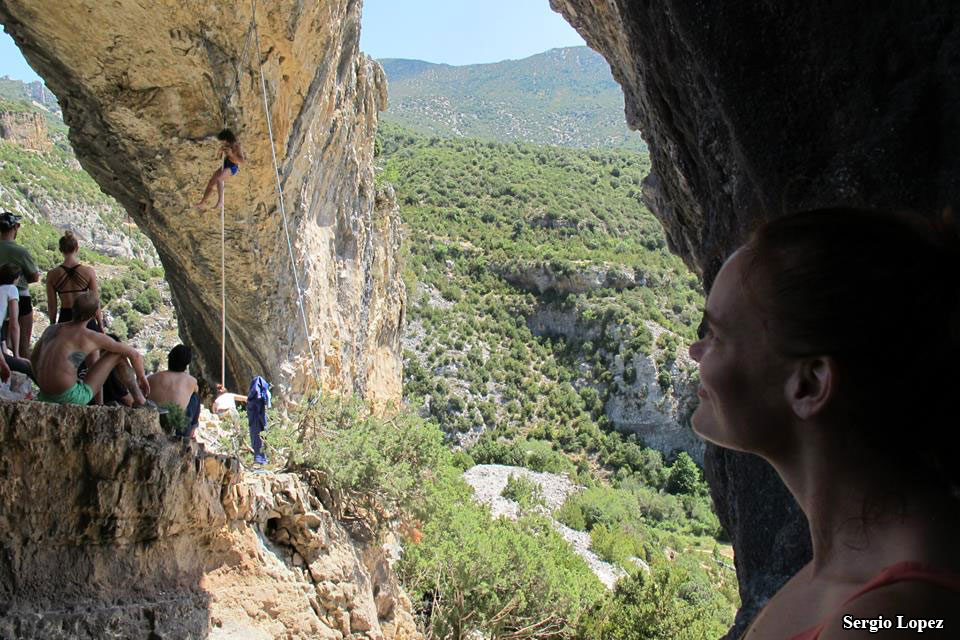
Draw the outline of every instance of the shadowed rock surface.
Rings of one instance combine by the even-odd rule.
[[[608,62],[624,90],[627,122],[640,130],[650,149],[653,171],[644,188],[647,202],[666,227],[671,246],[710,283],[724,260],[758,222],[788,211],[832,205],[876,206],[933,212],[958,200],[960,181],[960,5],[932,1],[884,3],[883,9],[864,12],[861,3],[816,1],[803,3],[599,0],[549,0]],[[755,457],[707,447],[707,472],[722,521],[733,536],[743,605],[731,637],[736,637],[772,593],[810,557],[805,519],[770,467]]]
[[[321,384],[388,400],[400,396],[399,326],[403,291],[395,257],[400,239],[396,208],[389,197],[376,198],[371,164],[378,111],[386,105],[386,84],[379,65],[358,52],[361,3],[354,0],[314,3],[285,0],[259,4],[257,11],[262,60],[295,259],[300,274],[309,329],[305,335],[278,203],[249,3],[233,3],[228,11],[216,3],[175,1],[94,3],[69,0],[58,2],[55,12],[43,0],[0,0],[0,21],[59,100],[79,161],[109,195],[116,197],[155,244],[170,282],[185,341],[196,348],[205,377],[220,378],[220,211],[191,209],[220,162],[215,134],[226,125],[236,132],[248,159],[226,186],[227,381],[235,390],[245,389],[252,375],[262,375],[298,394],[312,384],[307,339],[320,360]]]
[[[59,639],[211,638],[220,640],[274,638],[304,639],[355,637],[402,640],[419,637],[412,615],[412,606],[394,578],[382,547],[356,541],[322,504],[322,495],[292,474],[242,473],[235,458],[212,455],[162,431],[153,412],[112,408],[68,407],[34,402],[0,403],[0,447],[4,452],[0,480],[0,637]]]

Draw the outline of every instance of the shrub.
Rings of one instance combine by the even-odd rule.
[[[642,541],[636,533],[621,523],[615,526],[608,526],[601,524],[595,526],[590,530],[591,548],[604,561],[621,565],[625,565],[628,558],[643,555]]]
[[[515,443],[496,440],[486,432],[477,443],[469,451],[470,455],[480,464],[501,464],[511,466],[522,466],[526,457],[524,451]]]
[[[557,514],[557,519],[573,528],[589,530],[598,524],[613,526],[629,521],[635,517],[639,510],[636,500],[630,493],[622,490],[605,487],[593,487],[569,496]]]
[[[123,341],[127,340],[130,336],[130,334],[127,325],[123,319],[115,317],[110,323],[109,328],[112,333],[114,333]]]
[[[583,640],[709,640],[723,636],[732,620],[732,614],[721,596],[705,599],[694,596],[695,584],[687,570],[663,562],[654,564],[650,573],[639,571],[619,581],[611,598],[597,604],[583,617],[578,628],[577,637]]]
[[[521,475],[509,474],[506,485],[500,495],[517,503],[523,511],[529,510],[537,506],[544,506],[545,503],[540,485],[533,480]]]
[[[700,470],[686,452],[681,451],[677,456],[670,470],[666,486],[667,491],[674,494],[696,494],[700,485]]]
[[[460,450],[455,452],[451,455],[450,462],[454,467],[463,471],[468,470],[477,464],[467,451]]]
[[[409,412],[398,412],[388,419],[378,417],[360,400],[323,395],[299,404],[285,424],[271,429],[271,441],[276,440],[275,431],[285,431],[295,436],[295,444],[286,455],[286,466],[324,484],[334,497],[334,510],[341,513],[349,512],[367,515],[374,529],[395,518],[414,519],[422,507],[425,478],[442,463],[447,464],[449,453],[444,446],[442,434],[436,426]]]
[[[188,425],[188,419],[182,407],[174,403],[164,403],[159,406],[167,410],[166,414],[160,414],[159,418],[160,424],[164,431],[170,435],[182,435]]]
[[[604,589],[588,567],[543,517],[533,516],[514,522],[504,518],[492,521],[488,511],[473,502],[471,489],[453,471],[445,471],[430,485],[422,543],[407,548],[397,568],[408,592],[424,614],[423,622],[429,638],[466,638],[478,632],[484,637],[538,638],[571,636],[582,612],[605,596]]]

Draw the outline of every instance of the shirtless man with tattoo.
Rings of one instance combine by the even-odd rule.
[[[69,322],[51,325],[43,334],[33,349],[31,360],[40,392],[36,399],[52,403],[86,405],[102,387],[110,372],[115,369],[119,379],[134,396],[134,406],[152,406],[144,397],[151,391],[144,371],[142,357],[133,347],[116,341],[104,334],[88,329],[86,325],[99,309],[99,299],[96,292],[90,291],[76,296],[73,306],[73,319]],[[104,354],[88,370],[84,381],[78,380],[77,371],[88,355],[99,348]]]

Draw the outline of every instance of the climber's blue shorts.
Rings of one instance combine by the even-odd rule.
[[[232,162],[228,159],[225,159],[223,166],[225,168],[229,168],[231,172],[231,175],[236,175],[238,171],[238,165]]]

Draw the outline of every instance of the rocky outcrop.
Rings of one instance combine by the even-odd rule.
[[[34,102],[50,112],[59,114],[61,110],[55,96],[51,93],[41,81],[35,81],[24,83],[25,90]]]
[[[155,413],[115,408],[63,407],[33,402],[0,403],[0,446],[4,453],[0,474],[0,638],[91,639],[218,638],[222,639],[337,638],[405,639],[418,637],[409,602],[393,578],[385,554],[378,546],[355,541],[324,507],[318,495],[293,474],[244,473],[235,458],[213,455],[162,432]]]
[[[679,449],[687,452],[702,466],[704,458],[704,443],[690,428],[690,418],[696,403],[695,365],[685,353],[668,352],[659,346],[658,338],[668,330],[651,321],[645,323],[653,338],[648,353],[626,349],[625,344],[634,331],[632,326],[585,321],[576,311],[555,303],[542,303],[527,318],[528,327],[535,336],[562,336],[568,343],[594,342],[594,355],[609,375],[609,380],[599,383],[590,381],[582,374],[573,383],[577,390],[587,385],[594,385],[605,399],[603,412],[617,430],[638,435],[647,446],[668,455]]]
[[[645,278],[622,266],[587,264],[552,265],[548,263],[527,265],[514,264],[504,265],[497,265],[493,267],[494,272],[516,287],[538,294],[542,294],[549,291],[559,294],[580,294],[602,288],[621,290],[645,285]]]
[[[154,243],[170,282],[185,341],[194,347],[205,376],[219,379],[220,331],[220,216],[217,210],[199,211],[191,208],[220,159],[215,134],[225,125],[237,132],[247,159],[226,186],[227,382],[243,389],[253,373],[262,375],[294,394],[317,384],[380,398],[400,397],[399,328],[403,290],[395,256],[400,239],[396,210],[388,196],[376,196],[371,163],[378,112],[386,105],[386,83],[380,66],[358,52],[361,3],[353,0],[313,3],[290,0],[256,4],[259,42],[252,30],[252,4],[238,3],[229,10],[202,0],[93,3],[65,0],[53,12],[42,0],[0,0],[0,20],[58,99],[79,161],[107,193],[116,198]],[[286,230],[278,206],[272,157],[275,151],[290,225]],[[259,72],[261,61],[276,144],[271,151]],[[299,273],[307,327],[301,319],[290,251]],[[308,342],[320,363],[320,381],[313,380]]]
[[[601,559],[591,548],[591,541],[589,532],[575,530],[561,523],[553,517],[570,495],[582,491],[584,487],[574,484],[567,475],[533,471],[525,468],[502,465],[485,464],[472,467],[464,472],[463,479],[473,490],[473,497],[480,504],[487,505],[493,518],[506,517],[514,521],[520,518],[524,510],[518,503],[502,495],[510,477],[523,478],[539,486],[544,505],[532,508],[547,518],[554,529],[569,543],[576,554],[582,557],[596,577],[609,589],[613,589],[617,581],[627,573],[622,568]]]
[[[593,47],[605,56],[624,91],[627,122],[640,130],[650,149],[653,170],[645,185],[645,196],[653,212],[664,222],[671,246],[711,282],[725,256],[738,246],[755,223],[786,211],[840,204],[933,211],[958,201],[960,166],[960,85],[956,81],[960,66],[960,7],[954,3],[890,3],[865,14],[858,3],[817,1],[787,6],[756,1],[733,3],[608,0],[549,0]],[[710,448],[706,467],[721,520],[733,536],[743,607],[730,637],[736,637],[766,599],[810,556],[805,520],[771,469],[756,458]]]
[[[46,124],[41,114],[25,111],[9,111],[0,113],[0,140],[4,140],[31,150],[40,151],[47,151],[52,148],[52,144],[47,134]]]

